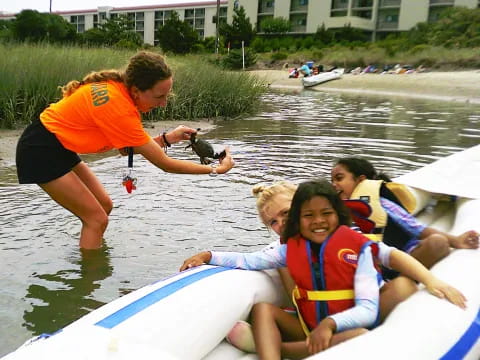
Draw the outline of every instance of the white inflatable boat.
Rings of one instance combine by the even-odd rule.
[[[340,69],[335,69],[331,71],[325,72],[310,76],[302,78],[302,84],[305,88],[315,86],[325,82],[341,78],[344,72],[344,68],[338,68]]]
[[[5,356],[4,360],[33,359],[83,359],[100,360],[135,359],[190,360],[201,359],[212,360],[257,359],[257,355],[244,353],[224,341],[225,336],[238,319],[246,319],[253,304],[262,300],[282,305],[289,303],[275,272],[263,272],[236,270],[206,265],[177,274],[128,294],[90,313],[54,334],[34,338],[15,351]],[[444,300],[436,298],[422,289],[397,307],[381,326],[366,334],[309,357],[309,359],[346,359],[350,358],[427,360],[432,359],[454,360],[461,359],[479,360],[480,353],[480,250],[454,250],[452,254],[431,269],[436,275],[462,291],[468,299],[468,308],[463,310]],[[422,206],[429,204],[428,208],[418,215],[422,221],[442,230],[457,234],[472,229],[480,232],[480,145],[436,162],[395,180],[410,186]],[[432,208],[432,201],[438,194],[448,195],[449,201],[441,200]]]

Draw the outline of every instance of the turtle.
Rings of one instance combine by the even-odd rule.
[[[192,133],[190,136],[190,144],[184,148],[186,149],[191,147],[193,151],[200,157],[201,164],[209,165],[212,161],[211,159],[221,159],[226,156],[225,150],[221,151],[220,153],[216,152],[211,144],[206,141],[202,139],[197,138],[198,131],[202,129],[198,128],[196,133]]]

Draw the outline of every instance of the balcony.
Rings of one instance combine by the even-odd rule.
[[[453,0],[430,0],[430,6],[453,6],[455,1]]]
[[[348,8],[348,1],[344,0],[333,0],[331,6],[331,10],[334,11],[345,10],[345,12]]]
[[[398,28],[398,22],[391,22],[381,21],[383,22],[378,22],[377,27],[378,30],[397,30]]]
[[[371,8],[373,5],[373,0],[354,0],[352,3],[352,8]]]
[[[400,7],[401,5],[401,0],[381,0],[379,6],[380,8],[389,7]]]

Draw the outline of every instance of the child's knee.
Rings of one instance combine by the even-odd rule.
[[[437,255],[442,257],[448,255],[450,250],[449,240],[444,235],[438,234],[433,234],[428,237],[422,241],[424,246],[425,246],[429,253]]]

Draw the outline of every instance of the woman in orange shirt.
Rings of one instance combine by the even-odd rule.
[[[108,223],[108,216],[113,206],[112,201],[102,184],[87,165],[79,158],[78,153],[96,153],[116,148],[120,150],[126,147],[133,147],[135,153],[141,154],[153,164],[166,172],[188,174],[224,174],[234,166],[234,162],[228,150],[218,166],[203,165],[188,161],[170,158],[162,148],[183,140],[188,140],[195,130],[181,125],[170,132],[151,139],[142,126],[140,113],[145,113],[157,107],[164,107],[173,84],[172,72],[160,54],[142,51],[133,56],[130,60],[125,71],[109,70],[89,73],[82,81],[73,80],[62,88],[63,98],[42,112],[39,121],[35,121],[26,128],[18,143],[16,157],[18,178],[20,183],[36,183],[55,201],[78,217],[82,223],[80,239],[80,248],[93,249],[102,247],[102,238]]]

